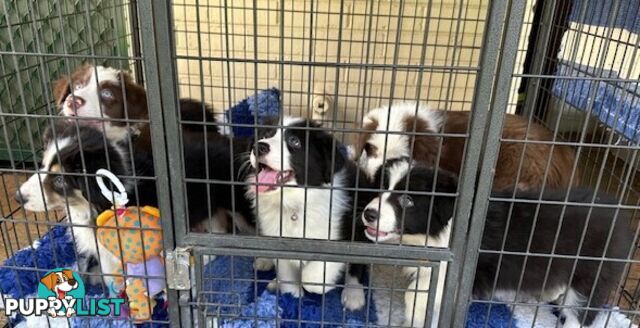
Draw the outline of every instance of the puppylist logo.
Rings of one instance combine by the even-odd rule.
[[[10,298],[5,298],[5,310],[7,317],[15,314],[40,316],[46,314],[53,317],[92,316],[104,316],[112,314],[116,316],[120,315],[120,310],[124,302],[124,298],[107,298],[103,299],[89,298],[85,300],[86,293],[84,284],[79,275],[75,272],[69,269],[57,268],[46,273],[41,279],[38,286],[37,294],[37,298],[16,299]]]

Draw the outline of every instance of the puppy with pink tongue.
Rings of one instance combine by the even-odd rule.
[[[340,143],[334,139],[332,135],[319,129],[318,123],[300,118],[283,118],[278,127],[261,130],[250,154],[250,162],[253,173],[248,176],[246,194],[256,212],[258,232],[263,236],[331,240],[347,240],[351,238],[355,194],[354,190],[357,173],[356,166],[341,149]],[[277,278],[269,286],[270,290],[280,289],[281,293],[290,293],[297,297],[303,295],[304,291],[322,294],[335,288],[337,283],[343,276],[346,267],[345,263],[278,259],[276,263]],[[258,259],[254,265],[259,271],[273,268],[273,260]],[[363,194],[358,196],[358,203],[362,204],[361,209],[370,199]],[[365,182],[366,178],[362,176],[358,181]]]

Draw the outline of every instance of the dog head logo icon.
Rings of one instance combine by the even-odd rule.
[[[56,317],[61,316],[70,317],[76,314],[74,307],[76,301],[84,299],[85,294],[84,285],[78,274],[69,269],[55,269],[48,272],[40,279],[40,283],[38,287],[38,298],[48,299],[50,305],[47,313],[52,317]]]
[[[43,277],[40,281],[44,285],[55,294],[56,298],[60,299],[64,299],[68,292],[78,288],[79,284],[78,280],[76,280],[71,270],[63,270],[58,272],[51,272]]]

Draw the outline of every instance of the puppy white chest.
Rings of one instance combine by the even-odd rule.
[[[97,254],[97,246],[94,229],[91,225],[93,215],[90,207],[87,203],[80,206],[70,206],[67,214],[69,222],[73,225],[72,229],[77,249],[79,253],[95,255]]]
[[[259,227],[261,234],[269,236],[279,236],[293,238],[324,239],[340,239],[341,218],[346,208],[345,203],[346,194],[342,191],[333,191],[326,189],[307,189],[305,194],[305,189],[299,188],[284,188],[282,192],[278,191],[258,195],[253,205],[257,207]]]

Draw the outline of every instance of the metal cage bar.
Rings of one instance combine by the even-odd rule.
[[[430,269],[426,313],[426,326],[438,323],[440,327],[464,327],[470,302],[514,307],[535,306],[537,311],[549,306],[518,301],[476,300],[471,297],[478,258],[485,253],[499,256],[498,273],[501,269],[502,257],[517,255],[572,261],[599,261],[598,274],[606,260],[626,265],[613,298],[616,305],[628,302],[623,312],[636,322],[639,282],[630,282],[638,264],[636,247],[626,259],[578,255],[526,253],[504,250],[491,250],[480,249],[488,208],[492,202],[512,203],[507,225],[511,223],[512,206],[522,205],[588,208],[593,210],[637,211],[640,200],[637,174],[639,145],[620,136],[614,127],[595,121],[597,89],[587,91],[589,97],[577,130],[562,132],[559,124],[573,108],[565,98],[571,92],[567,84],[554,91],[555,83],[586,80],[613,88],[612,94],[640,98],[630,85],[639,81],[631,75],[613,76],[604,54],[579,47],[582,38],[596,38],[594,45],[611,52],[613,57],[633,62],[640,48],[640,40],[614,31],[622,1],[612,0],[610,10],[599,12],[603,33],[584,30],[586,22],[555,21],[573,14],[562,1],[537,2],[536,16],[542,15],[538,27],[525,15],[532,1],[500,1],[456,2],[448,9],[441,2],[404,0],[398,3],[374,1],[334,1],[272,2],[259,0],[179,1],[133,0],[106,8],[117,27],[126,26],[130,31],[117,33],[110,53],[102,53],[96,45],[101,40],[89,31],[87,49],[46,49],[41,25],[65,18],[91,28],[92,0],[77,2],[78,13],[64,13],[58,0],[58,12],[40,20],[35,2],[29,2],[24,22],[7,20],[0,32],[9,36],[9,46],[0,50],[2,89],[17,81],[18,91],[7,98],[16,108],[0,108],[1,135],[8,151],[8,167],[0,169],[1,195],[7,201],[13,194],[7,180],[19,185],[23,175],[37,173],[30,166],[38,167],[44,127],[58,118],[51,103],[50,79],[52,62],[65,62],[59,73],[70,75],[73,64],[84,58],[91,64],[113,63],[120,68],[133,67],[137,83],[145,83],[150,119],[108,118],[101,113],[96,124],[150,124],[154,177],[137,177],[131,136],[127,139],[133,174],[121,175],[122,179],[152,182],[157,190],[166,252],[186,249],[191,260],[189,276],[194,285],[167,289],[171,327],[215,325],[228,318],[252,320],[256,326],[264,319],[279,324],[347,325],[346,311],[341,318],[328,319],[323,311],[319,319],[259,317],[257,307],[248,315],[223,309],[241,310],[242,304],[219,304],[211,300],[206,284],[215,280],[231,283],[250,282],[257,300],[258,285],[269,283],[254,270],[249,277],[241,277],[234,265],[224,277],[205,272],[206,266],[217,256],[293,262],[316,261],[323,280],[310,285],[343,288],[348,283],[326,282],[329,263],[363,263],[370,271],[364,303],[371,305],[377,291],[389,292],[387,320],[374,322],[367,312],[364,325],[391,326],[393,309],[415,307],[415,296],[421,288],[395,284],[407,275]],[[340,205],[335,194],[352,191],[456,198],[450,240],[446,246],[406,245],[401,232],[399,245],[376,241],[356,242],[355,229],[346,240],[309,239],[310,227],[304,224],[301,238],[283,236],[285,193],[280,192],[278,237],[243,234],[233,223],[238,210],[232,199],[232,233],[217,234],[210,219],[206,233],[190,230],[192,200],[188,195],[189,184],[206,185],[208,216],[216,216],[210,196],[214,185],[229,186],[233,191],[250,186],[251,182],[211,178],[208,139],[203,139],[205,177],[190,177],[185,159],[184,125],[196,126],[204,131],[250,128],[256,130],[272,126],[260,123],[190,121],[181,116],[181,97],[203,98],[199,110],[206,112],[208,102],[215,102],[215,114],[230,107],[244,95],[257,94],[265,81],[279,87],[278,113],[311,117],[313,108],[303,103],[319,95],[331,99],[333,111],[322,118],[320,127],[293,127],[306,136],[304,162],[309,164],[308,135],[321,131],[333,134],[331,154],[327,153],[331,176],[335,175],[336,146],[363,132],[360,125],[368,110],[382,103],[409,100],[436,102],[445,114],[458,109],[470,110],[471,120],[463,133],[435,132],[401,131],[385,131],[385,149],[390,137],[409,136],[412,155],[416,137],[438,137],[435,167],[442,163],[443,138],[464,140],[457,192],[411,191],[408,184],[404,190],[387,191],[382,184],[374,188],[345,188],[329,183],[315,187],[307,183],[290,187],[305,190],[301,221],[308,221],[310,190],[325,190],[329,212]],[[532,146],[574,147],[578,157],[572,164],[571,180],[583,165],[590,187],[614,194],[621,201],[609,204],[573,203],[568,200],[519,199],[514,191],[510,198],[491,194],[497,158],[503,143]],[[17,253],[22,243],[32,244],[51,227],[79,227],[54,213],[46,222],[11,204],[3,210],[0,235],[7,257]],[[501,132],[511,108],[526,121],[527,131],[538,122],[553,133],[549,140],[502,138]],[[377,267],[393,268],[392,285],[382,287],[373,282]],[[552,101],[561,101],[558,117],[554,121],[538,115]],[[83,172],[65,172],[59,175],[84,178],[84,186],[97,175],[86,171],[85,155],[81,152]],[[414,290],[414,305],[396,301],[393,295]],[[0,268],[18,272],[46,270],[5,263]],[[567,76],[548,70],[563,65],[583,75]],[[35,232],[27,229],[27,240],[19,240],[16,227],[36,224]],[[622,101],[610,109],[615,122],[624,114]],[[551,53],[561,48],[573,59],[567,64]],[[42,104],[29,99],[29,87],[44,95]],[[527,98],[512,99],[516,79]],[[35,50],[27,49],[24,31],[32,31]],[[523,152],[519,158],[516,182],[527,164]],[[434,208],[432,199],[426,215],[428,232]],[[532,36],[525,50],[517,47],[529,32]],[[355,205],[351,212],[352,225],[361,219]],[[596,65],[591,72],[577,64],[580,60]],[[15,145],[30,148],[26,155],[16,155]],[[323,310],[328,300],[326,292],[317,299]],[[19,139],[21,126],[29,131],[29,138]],[[578,12],[583,19],[588,10],[584,1]],[[298,297],[294,306],[302,313],[303,299]],[[399,226],[404,227],[407,211],[403,208]],[[276,275],[275,285],[292,282]],[[519,71],[524,50],[528,64]],[[109,274],[86,272],[90,277],[99,278]],[[89,118],[76,118],[76,129]],[[550,157],[544,170],[544,179],[549,175]],[[338,113],[340,106],[350,107],[351,112]],[[306,181],[311,173],[308,164],[303,175]],[[0,15],[11,16],[8,4]],[[273,294],[278,300],[284,295],[280,289]],[[235,145],[230,137],[229,147],[235,155]],[[301,291],[303,283],[300,271],[297,280]],[[548,265],[544,281],[553,274]],[[274,129],[285,128],[281,118]],[[69,198],[65,190],[66,209],[69,213]],[[232,162],[230,176],[238,173]],[[474,32],[473,42],[464,36]],[[394,115],[390,105],[386,115]],[[578,249],[583,246],[585,229]],[[377,81],[390,81],[388,87]],[[496,292],[497,276],[491,294]],[[62,40],[71,36],[63,31]],[[196,11],[191,18],[187,9]]]
[[[503,8],[507,14],[504,34],[498,33],[502,38],[500,60],[497,70],[496,78],[492,95],[490,116],[483,157],[473,206],[474,210],[471,216],[466,251],[462,266],[462,278],[456,299],[456,309],[467,309],[472,289],[482,234],[489,202],[489,196],[491,189],[493,176],[492,172],[496,162],[500,144],[500,140],[511,80],[515,62],[517,46],[524,15],[525,1],[513,1],[505,8],[492,2],[492,4]],[[459,311],[454,314],[453,327],[463,327],[466,319],[466,311]]]
[[[163,133],[173,119],[164,117],[175,112],[175,104],[177,100],[174,90],[174,77],[170,75],[172,70],[167,71],[167,67],[173,67],[173,60],[170,53],[158,49],[166,49],[171,42],[170,24],[168,4],[162,5],[162,3],[151,0],[142,0],[138,2],[140,17],[140,29],[142,37],[142,45],[145,55],[144,68],[148,93],[151,134],[153,142],[152,152],[153,151],[155,171],[157,177],[156,184],[158,192],[159,208],[162,215],[162,220],[164,231],[163,235],[165,248],[169,250],[173,248],[181,230],[174,224],[176,216],[174,210],[180,214],[172,204],[174,200],[170,192],[175,184],[175,169],[170,170],[169,157],[173,154],[180,154],[168,145],[176,146],[176,133],[173,134],[173,139]],[[178,307],[171,306],[168,311],[172,327],[181,327],[181,314]],[[174,304],[178,304],[180,294],[177,290],[167,289],[168,300]],[[174,108],[173,112],[165,108]],[[175,129],[175,117],[172,123]]]
[[[478,171],[485,136],[487,123],[490,118],[491,98],[485,95],[493,93],[494,77],[498,61],[498,55],[502,40],[503,18],[507,12],[505,5],[492,0],[487,14],[488,22],[484,34],[483,51],[481,56],[480,65],[481,69],[477,79],[476,89],[474,93],[473,117],[470,129],[470,137],[466,148],[465,161],[461,175],[460,192],[457,209],[454,218],[456,225],[453,235],[452,250],[454,254],[454,258],[461,259],[468,253],[469,247],[473,247],[469,237],[474,234],[480,235],[473,223],[472,203],[476,194],[476,182],[479,175],[480,179],[488,173],[485,171]],[[461,308],[466,308],[466,301],[457,296],[459,289],[469,288],[468,284],[474,272],[466,270],[465,260],[452,261],[448,269],[445,288],[447,301],[443,303],[440,319],[440,327],[459,326],[465,322],[460,318]],[[491,181],[487,181],[488,186],[484,188],[490,188]]]

